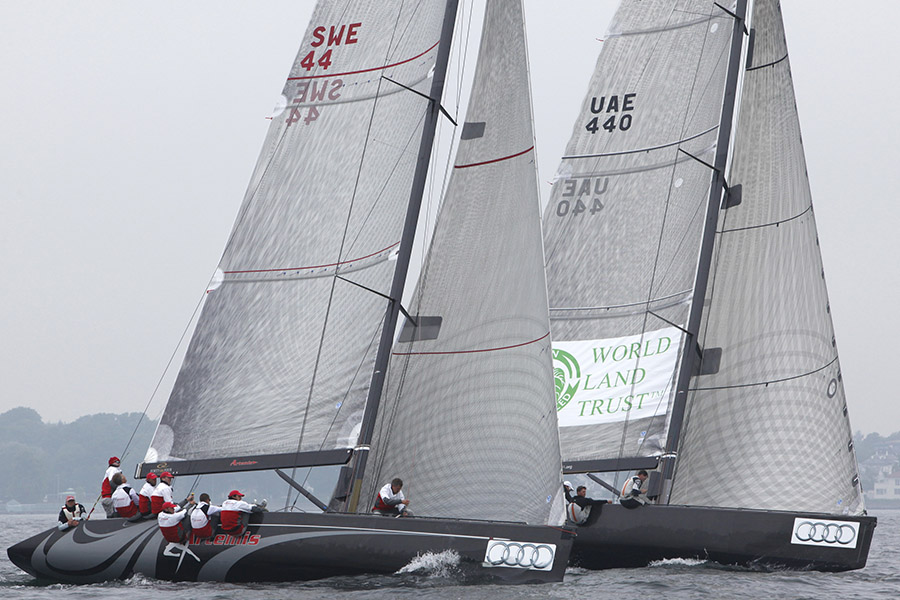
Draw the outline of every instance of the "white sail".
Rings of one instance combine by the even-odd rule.
[[[363,488],[362,502],[372,502],[379,487],[396,476],[402,477],[415,515],[462,518],[506,520],[543,524],[562,520],[560,460],[551,372],[550,348],[528,71],[521,1],[488,0],[476,74],[454,168],[438,217],[434,237],[409,311],[420,327],[409,323],[394,349]],[[359,507],[368,512],[371,503]]]
[[[562,450],[567,467],[574,471],[633,469],[643,458],[659,456],[665,447],[677,371],[685,351],[683,330],[687,325],[710,186],[725,86],[734,17],[712,0],[623,0],[608,32],[544,214],[544,233]]]
[[[146,461],[236,460],[258,468],[268,463],[260,457],[281,456],[272,465],[346,461],[358,435],[386,301],[396,262],[389,259],[399,243],[428,102],[402,85],[428,95],[439,42],[444,3],[416,4],[382,0],[319,1],[284,88],[280,112],[275,115],[220,266],[221,284],[210,292],[165,412],[147,455]]]
[[[741,186],[741,203],[721,211],[700,341],[702,347],[722,349],[718,371],[693,378],[671,502],[714,506],[860,514],[864,509],[824,276],[779,3],[775,0],[758,0],[753,4],[753,54],[745,73],[739,124],[735,137],[730,186]]]

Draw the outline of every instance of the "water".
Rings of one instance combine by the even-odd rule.
[[[564,582],[559,584],[524,586],[467,585],[457,567],[456,557],[447,553],[419,558],[395,575],[336,578],[306,583],[244,585],[199,583],[170,583],[137,576],[127,581],[80,586],[68,585],[38,585],[31,577],[17,569],[6,557],[5,548],[52,525],[55,517],[47,515],[0,515],[0,546],[4,550],[0,559],[0,595],[4,598],[127,598],[131,600],[158,600],[161,595],[206,600],[298,599],[307,600],[345,598],[359,600],[374,598],[457,599],[535,599],[552,598],[586,600],[622,597],[677,599],[759,599],[764,598],[821,600],[830,598],[855,599],[900,599],[900,510],[871,511],[879,520],[866,569],[844,573],[799,572],[795,571],[760,572],[724,567],[702,561],[665,561],[643,569],[592,571],[568,569]]]

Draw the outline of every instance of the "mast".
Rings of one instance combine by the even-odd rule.
[[[421,139],[411,192],[388,303],[375,361],[374,369],[368,393],[358,442],[353,451],[354,458],[350,480],[352,485],[344,508],[349,512],[356,512],[361,486],[382,394],[392,344],[397,323],[423,196],[425,187],[437,122],[441,109],[441,103],[457,10],[458,0],[447,0],[441,35],[441,43],[436,60],[425,127]]]
[[[702,357],[697,341],[703,310],[715,241],[716,228],[723,194],[727,192],[725,176],[737,97],[747,6],[748,0],[736,0],[732,36],[723,107],[721,114],[713,172],[694,288],[686,331],[685,346],[676,384],[676,392],[664,454],[660,461],[663,481],[660,503],[668,503],[675,466],[680,435],[683,423],[690,380]]]

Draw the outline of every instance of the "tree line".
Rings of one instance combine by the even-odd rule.
[[[120,414],[102,413],[84,416],[71,423],[45,423],[37,412],[31,408],[19,407],[0,414],[0,497],[0,503],[15,500],[22,503],[58,502],[57,492],[74,489],[80,501],[87,505],[91,504],[99,493],[101,481],[109,458],[114,455],[122,458],[122,469],[128,477],[132,475],[134,465],[142,459],[157,424],[137,412]],[[133,433],[127,456],[121,456]]]

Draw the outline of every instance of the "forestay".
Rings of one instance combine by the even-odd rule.
[[[751,62],[746,70],[730,182],[742,186],[741,202],[720,212],[715,252],[700,340],[704,348],[721,348],[719,371],[694,378],[671,497],[673,503],[765,509],[859,514],[864,510],[819,247],[780,8],[776,0],[756,0],[752,20],[754,42]]]
[[[395,262],[390,260],[399,243],[428,102],[397,83],[427,94],[439,42],[443,4],[378,0],[320,1],[304,36],[236,222],[170,398],[146,458],[147,462],[167,461],[169,469],[182,472],[344,462],[356,440],[387,300],[379,294],[388,294]]]
[[[709,190],[723,100],[733,17],[711,0],[623,0],[608,33],[544,213],[544,230],[561,442],[566,469],[575,471],[631,469],[664,452],[676,373],[685,351],[683,339],[691,303]]]
[[[379,488],[396,476],[402,477],[414,514],[424,516],[521,521],[535,524],[558,523],[564,518],[551,370],[550,347],[530,99],[522,10],[519,0],[489,0],[471,97],[450,183],[439,213],[432,242],[409,310],[419,327],[407,322],[394,348],[363,486],[361,511],[368,511]]]

